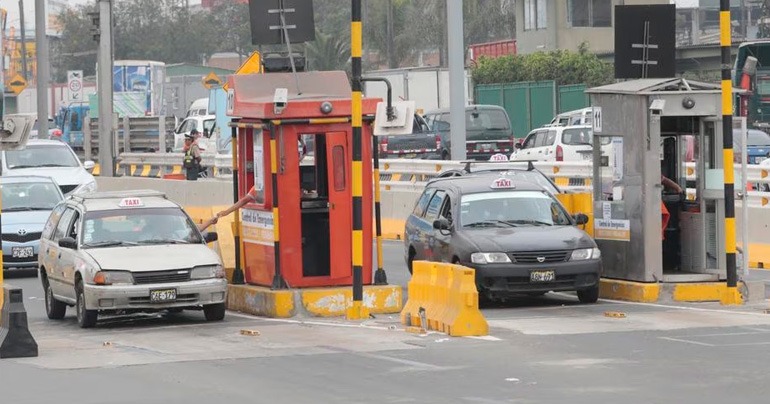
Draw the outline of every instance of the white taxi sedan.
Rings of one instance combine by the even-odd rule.
[[[53,211],[42,233],[39,258],[41,279],[44,290],[47,315],[51,320],[64,318],[67,306],[75,306],[79,325],[84,328],[93,327],[99,314],[149,312],[164,310],[202,309],[208,321],[218,321],[224,319],[227,284],[221,260],[206,244],[217,240],[217,233],[202,234],[180,206],[166,198],[163,193],[152,191],[127,191],[76,195],[57,206]]]

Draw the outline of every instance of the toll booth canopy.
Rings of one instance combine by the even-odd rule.
[[[712,281],[726,278],[724,222],[725,217],[722,137],[721,94],[720,86],[681,79],[640,79],[589,89],[592,105],[601,109],[601,132],[594,133],[594,235],[602,251],[605,277],[644,282]],[[662,176],[674,181],[687,192],[686,197],[662,186]],[[739,129],[745,130],[745,120],[736,120]]]
[[[372,282],[372,171],[372,130],[370,125],[362,125],[362,184],[352,184],[352,174],[351,88],[345,72],[313,72],[294,75],[278,73],[259,75],[229,76],[228,115],[235,117],[233,125],[237,130],[239,195],[243,196],[253,188],[255,201],[243,207],[241,219],[245,281],[250,284],[277,287],[299,287],[352,285],[352,186],[361,186],[363,198],[363,223],[363,284]],[[363,99],[363,115],[373,118],[378,100]],[[285,98],[280,95],[281,89],[286,89]]]

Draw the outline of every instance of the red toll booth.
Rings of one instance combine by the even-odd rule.
[[[227,111],[237,129],[239,195],[243,196],[254,187],[257,201],[241,209],[241,228],[244,261],[242,265],[247,284],[277,288],[292,287],[344,286],[352,284],[352,180],[351,87],[345,72],[314,72],[293,74],[234,75],[229,77]],[[362,139],[363,251],[363,284],[372,284],[372,126],[364,123]],[[374,118],[378,99],[363,99],[362,108],[365,122]],[[303,145],[307,154],[302,158]]]

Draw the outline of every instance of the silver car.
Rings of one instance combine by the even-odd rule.
[[[4,177],[0,183],[2,194],[2,229],[3,271],[29,270],[36,271],[38,264],[38,252],[40,239],[43,228],[51,212],[64,198],[57,184],[50,177],[34,176]]]
[[[94,327],[99,314],[126,314],[164,310],[202,309],[208,321],[218,321],[224,319],[227,283],[220,257],[206,245],[217,240],[216,232],[202,234],[180,206],[166,198],[163,193],[152,191],[125,191],[74,195],[54,209],[43,231],[39,261],[41,279],[45,293],[46,309],[49,319],[62,319],[68,306],[75,306],[79,325],[83,328]]]

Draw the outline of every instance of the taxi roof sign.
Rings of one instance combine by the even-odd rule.
[[[220,78],[212,71],[208,75],[204,77],[202,82],[204,86],[208,89],[210,89],[213,87],[221,87],[223,83],[222,79]]]
[[[509,161],[508,157],[504,154],[500,153],[496,153],[498,154],[495,154],[490,157],[490,161],[496,162],[500,162],[501,161],[505,162]]]
[[[119,206],[124,208],[129,207],[140,207],[144,205],[142,199],[140,198],[134,197],[130,197],[132,198],[124,198],[119,202]]]
[[[27,81],[20,74],[16,74],[8,83],[9,88],[13,91],[13,93],[17,95],[21,93],[25,89],[27,85]]]
[[[492,183],[491,188],[494,189],[511,189],[515,188],[515,187],[512,180],[508,178],[498,178]]]

